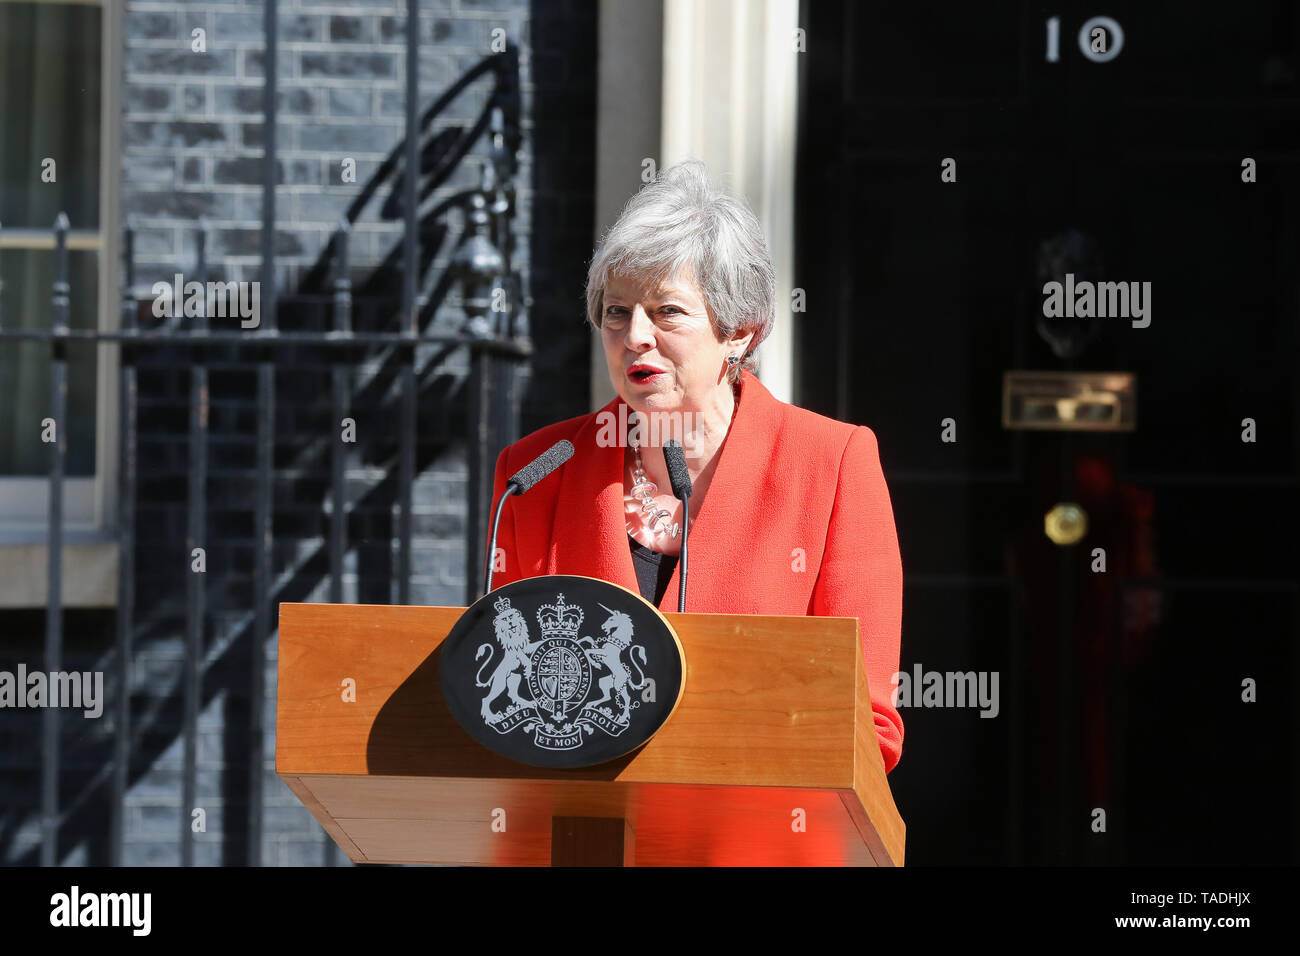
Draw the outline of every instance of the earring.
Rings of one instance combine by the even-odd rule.
[[[729,366],[734,367],[739,364],[740,360],[739,356],[732,354],[727,357],[727,362]]]

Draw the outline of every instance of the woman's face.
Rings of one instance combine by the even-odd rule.
[[[637,412],[702,410],[714,395],[713,390],[730,388],[724,374],[728,354],[742,354],[751,334],[732,341],[719,340],[714,330],[713,316],[690,276],[681,275],[647,283],[617,274],[610,278],[603,295],[601,334],[611,381],[618,395]]]

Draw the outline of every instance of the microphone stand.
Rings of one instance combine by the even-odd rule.
[[[683,506],[682,540],[680,558],[679,601],[679,613],[685,613],[686,597],[686,586],[688,567],[688,556],[687,539],[690,519],[689,514],[689,497],[681,498]]]
[[[492,581],[494,569],[496,545],[499,524],[505,503],[508,498],[519,491],[519,485],[512,481],[507,486],[496,507],[493,521],[489,547],[486,561],[485,574],[485,585],[484,596],[492,590]]]
[[[688,567],[688,537],[690,520],[689,511],[689,499],[692,493],[692,486],[681,443],[674,439],[669,439],[664,446],[664,459],[669,475],[672,492],[683,503],[682,542],[680,552],[679,613],[685,613],[686,590]]]

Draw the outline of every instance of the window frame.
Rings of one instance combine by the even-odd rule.
[[[119,430],[118,411],[119,348],[96,345],[95,474],[64,479],[64,542],[72,547],[64,562],[64,604],[68,606],[104,606],[116,603],[117,563]],[[69,250],[94,250],[97,255],[96,327],[103,332],[120,328],[121,248],[119,201],[121,193],[122,71],[124,60],[124,0],[0,0],[0,3],[29,2],[101,7],[100,188],[98,230],[72,230],[68,238]],[[44,559],[48,537],[49,479],[31,476],[0,476],[0,565]],[[54,250],[53,223],[50,229],[0,229],[0,249]],[[12,583],[0,589],[0,607],[33,607],[46,603],[44,582]]]

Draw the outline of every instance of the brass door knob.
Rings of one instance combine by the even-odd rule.
[[[1076,503],[1058,503],[1044,517],[1044,529],[1047,537],[1057,545],[1065,546],[1077,543],[1087,533],[1087,516],[1085,511]]]

